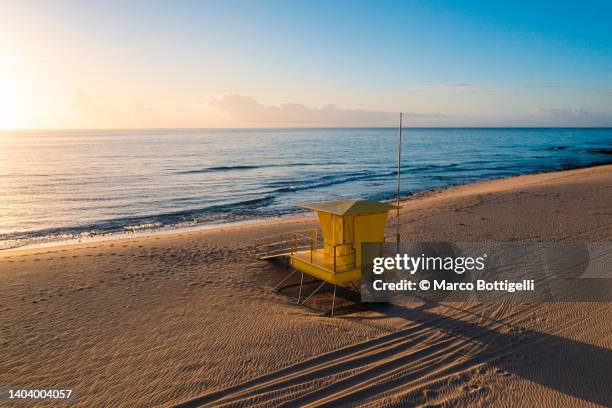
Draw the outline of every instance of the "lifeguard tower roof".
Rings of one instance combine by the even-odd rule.
[[[340,216],[369,214],[373,213],[382,212],[397,208],[396,206],[371,200],[365,200],[352,199],[348,200],[339,200],[315,202],[316,203],[299,204],[298,206],[302,208],[329,213]]]

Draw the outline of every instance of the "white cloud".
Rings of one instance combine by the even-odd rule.
[[[166,103],[134,100],[118,104],[103,100],[98,100],[81,91],[76,91],[62,116],[63,127],[84,128],[177,127],[396,127],[398,122],[398,112],[375,110],[343,109],[331,104],[320,107],[310,107],[297,103],[283,103],[279,105],[266,105],[249,96],[224,94],[205,103],[170,101]],[[489,110],[455,114],[416,112],[404,113],[404,125],[408,127],[498,127],[502,126],[567,127],[612,126],[612,112],[594,111],[584,108],[563,108],[554,107],[520,111],[504,114]]]
[[[612,113],[608,112],[594,112],[581,108],[572,109],[564,108],[541,108],[538,112],[529,118],[536,124],[541,123],[544,127],[551,123],[554,126],[601,126],[603,127],[612,125]]]
[[[341,109],[333,105],[328,105],[318,108],[314,108],[295,103],[285,103],[278,105],[263,105],[251,97],[238,95],[230,95],[224,94],[210,101],[210,106],[223,112],[234,121],[236,126],[305,127],[373,127],[396,126],[398,119],[398,112]],[[452,116],[435,113],[405,113],[406,119],[417,121],[422,125],[432,124],[442,119],[447,119]]]

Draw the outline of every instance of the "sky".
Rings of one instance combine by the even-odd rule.
[[[381,1],[129,1],[67,1],[3,0],[0,4],[0,129],[230,127],[334,127],[395,126],[398,112],[405,112],[405,126],[612,126],[612,2]]]

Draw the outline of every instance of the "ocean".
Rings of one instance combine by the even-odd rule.
[[[393,199],[396,188],[397,129],[222,129],[15,131],[0,131],[0,249],[64,240],[130,232],[192,227],[295,214],[301,211],[295,206],[302,202],[348,198]],[[516,175],[612,163],[612,129],[407,129],[403,130],[401,190],[403,196],[442,187]]]

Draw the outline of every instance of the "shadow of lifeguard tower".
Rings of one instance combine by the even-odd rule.
[[[301,272],[300,288],[298,295],[298,303],[304,304],[327,283],[333,286],[333,293],[331,315],[333,315],[337,285],[361,280],[361,244],[365,242],[385,242],[385,227],[389,210],[398,207],[371,200],[338,200],[303,204],[298,207],[316,211],[321,230],[316,229],[291,233],[259,240],[255,247],[256,256],[260,259],[271,259],[281,257],[288,257],[292,272],[274,288],[277,289],[297,272]],[[301,302],[303,282],[305,274],[322,281],[320,285]]]

